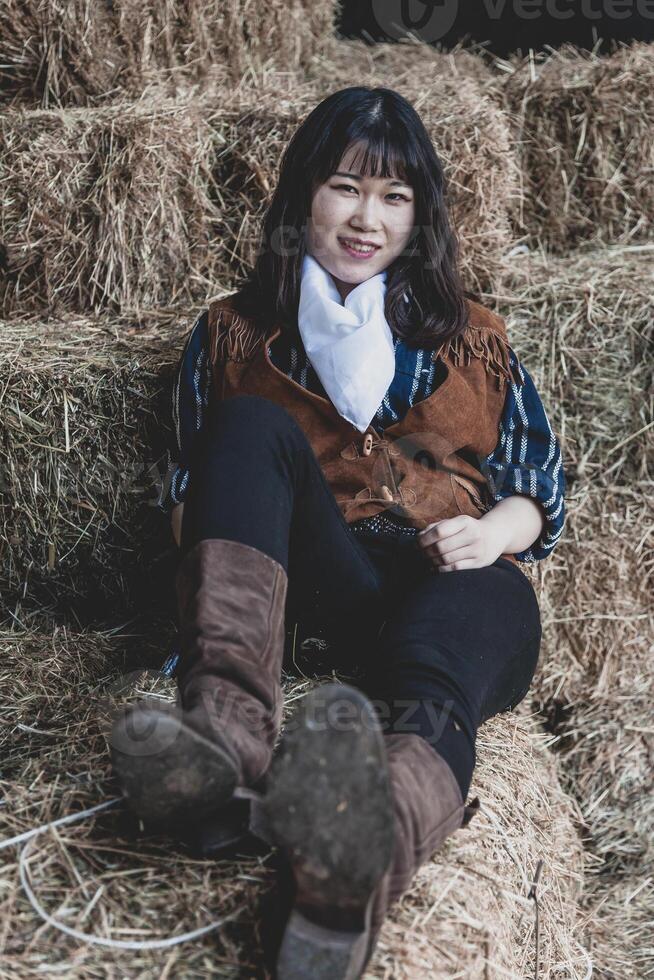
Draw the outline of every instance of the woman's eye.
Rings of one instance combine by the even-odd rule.
[[[409,202],[409,198],[402,194],[398,193],[391,193],[385,196],[388,198],[394,198],[402,201]],[[334,185],[334,189],[341,190],[350,190],[355,191],[358,189],[351,185],[342,185]]]

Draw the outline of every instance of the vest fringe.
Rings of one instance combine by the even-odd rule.
[[[432,356],[433,361],[439,356],[451,361],[456,367],[468,365],[472,357],[478,358],[484,363],[486,370],[497,378],[499,388],[512,381],[519,385],[524,383],[517,368],[512,368],[510,362],[510,346],[506,337],[484,324],[469,324],[464,333],[445,342]],[[216,311],[210,338],[211,363],[231,361],[246,361],[252,357],[263,336],[254,319],[241,316],[238,312],[224,305],[219,305]]]
[[[435,352],[434,359],[438,356],[448,359],[457,367],[468,365],[473,356],[479,358],[485,365],[487,371],[496,377],[500,388],[507,382],[523,383],[518,371],[511,367],[508,341],[490,328],[469,325],[463,334],[450,339]]]
[[[242,316],[232,309],[224,308],[218,308],[210,336],[210,350],[212,363],[228,361],[246,361],[251,357],[262,338],[262,334],[255,321]]]

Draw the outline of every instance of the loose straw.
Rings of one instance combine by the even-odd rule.
[[[19,875],[24,892],[33,909],[44,922],[61,932],[79,941],[93,945],[116,949],[138,951],[163,949],[202,937],[240,915],[240,910],[194,930],[162,939],[137,941],[117,940],[98,936],[74,929],[51,916],[41,905],[33,891],[29,878],[28,862],[35,837],[47,830],[80,821],[116,805],[122,798],[116,797],[90,808],[47,823],[9,839],[0,842],[0,850],[19,844],[24,844],[18,858]]]

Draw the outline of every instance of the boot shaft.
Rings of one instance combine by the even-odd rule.
[[[262,775],[268,765],[281,722],[283,703],[281,671],[285,640],[285,608],[288,583],[287,572],[277,561],[254,547],[226,539],[205,539],[196,544],[181,561],[176,580],[182,653],[178,673],[178,683],[187,721],[209,739],[217,735],[229,741],[240,759],[244,782],[249,786]]]

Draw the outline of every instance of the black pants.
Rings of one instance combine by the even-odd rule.
[[[192,461],[182,532],[182,554],[202,538],[228,538],[260,549],[282,564],[289,575],[287,615],[318,617],[339,625],[349,640],[349,651],[365,665],[363,687],[374,702],[384,731],[414,732],[427,739],[449,763],[466,798],[474,768],[476,730],[484,720],[521,702],[529,688],[538,659],[541,631],[538,601],[529,580],[513,563],[501,557],[489,566],[439,574],[411,537],[355,533],[345,521],[304,432],[284,408],[259,396],[240,396],[218,403]]]

